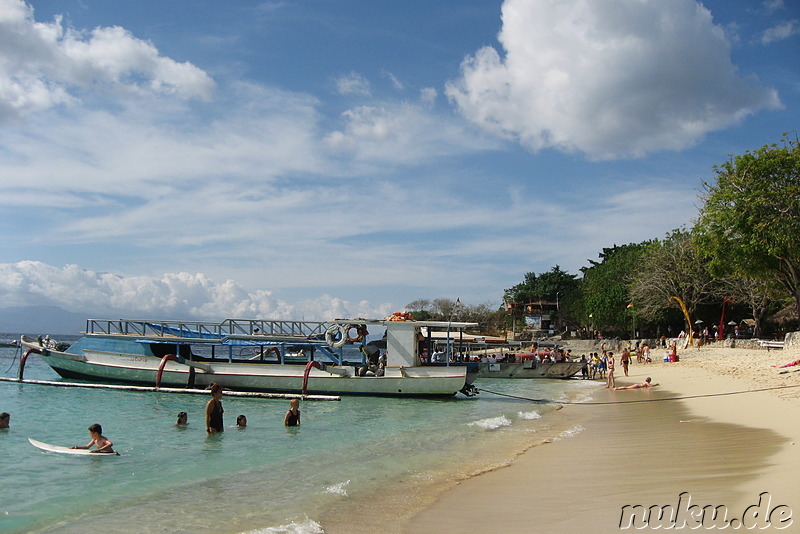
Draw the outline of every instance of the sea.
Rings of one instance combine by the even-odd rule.
[[[11,413],[10,429],[0,431],[0,533],[82,533],[92,529],[113,532],[321,533],[347,530],[346,524],[365,511],[384,520],[383,532],[396,532],[400,523],[458,481],[509,464],[518,454],[542,444],[568,438],[582,431],[580,409],[558,403],[590,400],[602,383],[582,380],[528,380],[478,379],[475,384],[481,391],[476,397],[457,396],[446,399],[409,399],[343,396],[339,401],[302,401],[300,427],[288,428],[282,426],[289,400],[223,397],[225,433],[209,436],[204,429],[205,396],[52,386],[0,381],[0,412]],[[31,446],[28,437],[54,445],[86,445],[90,440],[87,426],[98,422],[121,456],[108,457],[74,456],[45,452]],[[4,344],[0,349],[0,376],[16,377],[22,350]],[[25,366],[25,379],[64,381],[33,353]],[[183,428],[174,425],[180,411],[189,413],[189,424]],[[236,428],[238,414],[247,415],[248,427]],[[0,340],[20,339],[18,334],[0,334]],[[54,336],[57,341],[73,342],[78,337]]]

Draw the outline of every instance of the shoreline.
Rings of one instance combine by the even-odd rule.
[[[390,534],[399,534],[416,515],[426,510],[438,495],[445,494],[464,482],[506,469],[524,455],[579,431],[586,417],[578,413],[568,414],[561,404],[546,404],[527,402],[520,401],[515,415],[509,414],[492,417],[482,421],[493,422],[497,425],[493,430],[486,430],[485,440],[473,443],[473,448],[467,452],[452,456],[424,471],[409,469],[403,478],[384,477],[371,491],[350,494],[346,500],[327,510],[321,517],[320,524],[323,532],[327,534],[369,534],[380,531]],[[586,399],[586,394],[582,387],[573,392],[572,400]],[[523,414],[531,415],[533,426],[526,424]],[[474,425],[480,421],[464,422],[458,424]],[[517,421],[512,424],[505,415]],[[529,381],[514,380],[521,384]],[[492,435],[495,431],[504,435]]]
[[[800,348],[771,351],[706,346],[701,349],[690,348],[680,352],[680,363],[631,364],[630,377],[617,377],[618,386],[632,384],[650,376],[662,386],[646,390],[600,391],[594,401],[626,401],[672,397],[693,397],[680,400],[589,406],[566,406],[567,410],[589,412],[584,430],[574,437],[527,450],[505,467],[458,482],[403,525],[401,531],[415,534],[469,530],[505,533],[530,532],[532,528],[549,532],[619,532],[623,506],[678,506],[682,494],[699,506],[726,506],[728,519],[740,519],[748,506],[759,504],[760,495],[766,491],[771,499],[770,509],[783,504],[796,514],[794,521],[800,523],[800,506],[794,477],[800,468],[797,445],[800,440],[800,387],[717,396],[708,395],[785,386],[800,386],[800,367],[781,369],[770,367],[800,359]]]

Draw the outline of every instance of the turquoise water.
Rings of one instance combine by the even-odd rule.
[[[206,396],[69,388],[0,382],[0,410],[11,413],[11,430],[0,431],[0,446],[4,460],[0,468],[0,532],[84,532],[95,527],[108,532],[323,532],[327,519],[337,518],[376,495],[402,494],[402,506],[415,506],[414,497],[446,481],[499,465],[531,445],[580,430],[552,406],[483,393],[476,398],[457,397],[444,400],[396,399],[343,397],[340,402],[306,401],[302,403],[302,427],[289,429],[281,426],[289,401],[223,397],[226,429],[223,435],[207,436],[202,423]],[[532,398],[566,399],[589,395],[600,384],[581,381],[483,380],[475,383],[483,389]],[[107,459],[40,452],[28,443],[27,437],[58,445],[84,445],[90,441],[87,426],[99,422],[121,456]],[[33,354],[27,362],[25,378],[58,381],[57,375]],[[12,347],[0,347],[0,376],[16,376],[19,353]],[[179,411],[189,412],[189,426],[182,428],[172,426]],[[234,428],[237,414],[246,414],[249,425],[246,429]]]

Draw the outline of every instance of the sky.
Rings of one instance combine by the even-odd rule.
[[[408,0],[140,1],[105,0],[0,0],[0,306],[52,305],[93,317],[220,320],[226,317],[321,320],[339,317],[383,317],[417,299],[443,298],[499,307],[504,290],[522,281],[526,272],[543,273],[556,266],[576,275],[606,247],[661,238],[675,228],[690,227],[701,206],[702,183],[714,180],[713,165],[777,140],[800,125],[800,3],[795,0],[732,2],[725,0]]]

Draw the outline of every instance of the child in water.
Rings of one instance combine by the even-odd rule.
[[[91,450],[92,453],[112,453],[116,452],[112,449],[113,443],[102,435],[102,428],[100,424],[92,424],[88,428],[92,441],[85,446],[73,446],[72,449],[88,449],[93,445],[97,447],[97,449]]]
[[[290,400],[290,408],[287,412],[284,421],[284,425],[288,427],[291,426],[300,426],[300,409],[299,411],[300,400],[296,398]]]

